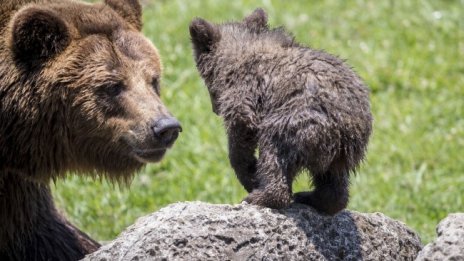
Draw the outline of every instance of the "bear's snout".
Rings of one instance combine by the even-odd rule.
[[[154,133],[156,139],[158,140],[164,145],[168,147],[172,145],[177,138],[179,134],[179,132],[182,132],[182,128],[180,123],[175,118],[171,117],[164,117],[154,122],[152,129]]]

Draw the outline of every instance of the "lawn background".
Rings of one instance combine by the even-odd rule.
[[[434,238],[436,224],[450,212],[464,212],[464,80],[464,1],[440,0],[373,1],[357,0],[339,1],[335,0],[317,1],[249,1],[205,0],[199,1],[161,0],[147,3],[144,12],[144,33],[159,49],[164,65],[162,100],[182,123],[184,129],[175,145],[160,164],[151,164],[135,177],[129,189],[103,181],[71,176],[64,181],[58,181],[54,187],[54,194],[59,206],[76,225],[98,240],[111,240],[139,217],[155,211],[173,202],[197,200],[214,203],[239,203],[246,194],[240,185],[228,163],[226,139],[221,120],[212,113],[208,93],[195,68],[189,41],[188,25],[192,18],[198,16],[217,22],[240,19],[257,7],[263,7],[268,13],[271,26],[284,25],[301,43],[336,54],[345,59],[365,80],[371,89],[371,103],[375,122],[367,157],[358,174],[352,178],[350,209],[362,212],[380,212],[404,222],[419,233],[425,244]],[[308,178],[302,174],[294,186],[296,191],[310,189]]]

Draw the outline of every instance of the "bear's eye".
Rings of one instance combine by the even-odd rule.
[[[159,79],[157,77],[153,77],[152,80],[151,84],[157,95],[160,96],[160,92]]]
[[[105,89],[106,94],[113,97],[117,96],[121,93],[124,88],[124,86],[122,82],[117,82],[119,83],[116,83],[106,86]]]

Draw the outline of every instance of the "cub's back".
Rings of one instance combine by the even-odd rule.
[[[292,47],[288,48],[276,48],[274,53],[256,53],[256,59],[260,59],[260,62],[256,64],[256,71],[251,73],[256,73],[257,77],[261,77],[262,87],[261,85],[262,95],[261,100],[265,101],[264,108],[267,113],[298,111],[306,108],[310,109],[313,107],[324,107],[330,114],[337,114],[337,110],[354,110],[369,111],[368,89],[357,74],[342,60],[330,54],[321,51],[303,47]]]

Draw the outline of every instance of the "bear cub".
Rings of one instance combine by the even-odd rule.
[[[242,21],[219,24],[212,24],[200,18],[193,20],[189,27],[196,65],[208,88],[214,112],[223,118],[227,130],[230,162],[240,182],[249,193],[245,200],[250,203],[273,208],[286,208],[293,200],[313,207],[319,211],[333,216],[347,206],[349,194],[349,176],[363,160],[372,126],[368,89],[358,75],[340,59],[327,53],[300,45],[283,28],[269,28],[266,13],[261,9],[257,9]],[[314,191],[292,194],[292,184],[296,174],[303,170],[310,171]],[[258,159],[254,155],[257,147],[259,152]]]

